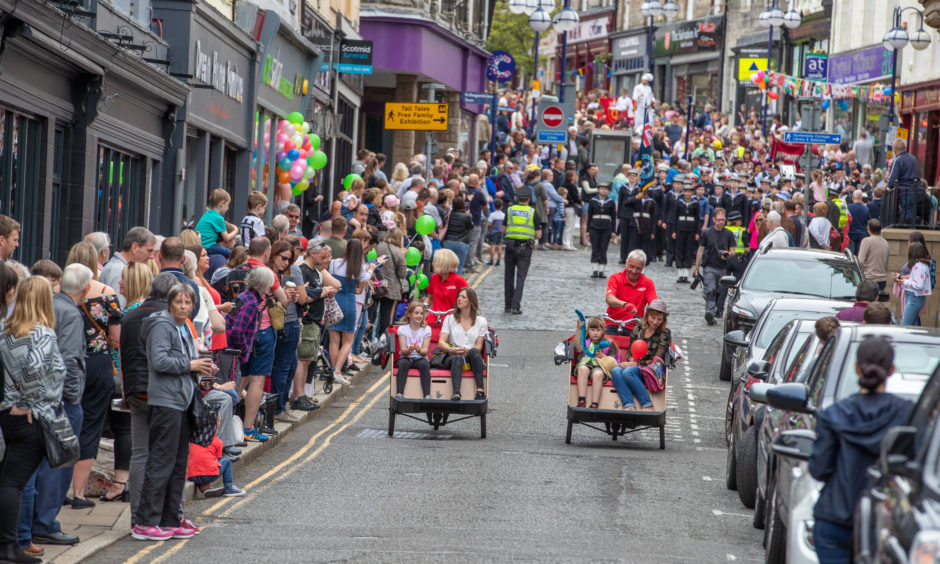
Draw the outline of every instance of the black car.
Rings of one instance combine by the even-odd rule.
[[[864,493],[857,506],[854,530],[854,552],[857,562],[871,563],[878,562],[906,563],[937,562],[940,557],[940,432],[940,368],[937,368],[924,389],[907,426],[890,429],[884,438],[879,462],[867,471],[874,485]]]
[[[802,460],[808,459],[816,426],[815,414],[837,401],[858,392],[860,388],[855,368],[856,349],[866,337],[873,335],[889,337],[895,350],[895,371],[887,381],[886,391],[912,400],[917,398],[940,361],[940,330],[882,325],[852,325],[838,328],[824,345],[804,383],[786,383],[769,387],[763,395],[768,404],[783,411],[780,415],[780,426],[773,444],[775,455],[770,466],[764,513],[766,557],[768,563],[787,562],[787,549],[796,545],[795,541],[788,542],[788,533],[801,539],[803,546],[811,542],[813,525],[811,507],[807,515],[792,516],[791,512],[798,507],[806,508],[805,498],[815,495],[821,485],[810,477]],[[784,457],[778,445],[795,442],[798,446]],[[789,498],[794,491],[802,492],[800,500]],[[804,546],[804,553],[813,553],[813,546]]]
[[[811,249],[788,248],[784,249],[769,249],[753,256],[739,282],[734,276],[724,276],[718,283],[729,290],[724,327],[725,333],[738,330],[748,333],[772,298],[805,296],[841,300],[854,301],[857,286],[863,278],[854,255]],[[730,348],[724,345],[719,372],[719,380],[730,381],[732,377],[732,361]]]

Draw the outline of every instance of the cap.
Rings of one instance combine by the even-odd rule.
[[[789,200],[790,196],[789,192],[785,191],[781,191],[781,192],[777,194],[777,197],[782,200]]]
[[[651,310],[663,313],[663,314],[668,316],[668,312],[666,304],[664,300],[660,299],[655,299],[647,305],[647,311]]]
[[[389,194],[385,196],[384,200],[384,204],[386,208],[392,208],[398,206],[400,202],[398,198],[394,195]]]
[[[668,172],[669,168],[668,165],[664,164],[661,164],[657,165],[656,170],[657,172],[662,171]]]
[[[738,211],[731,211],[727,216],[727,220],[729,221],[740,220],[741,218],[741,213]]]
[[[532,189],[528,185],[524,185],[520,187],[515,191],[516,198],[520,200],[523,199],[527,200],[531,200],[532,196]]]
[[[413,210],[417,209],[417,203],[413,200],[407,200],[401,204],[402,210]]]
[[[713,181],[713,186],[719,186],[723,187],[724,185],[724,184],[721,179],[716,179],[718,180]],[[724,178],[726,177],[721,177]]]
[[[768,184],[772,184],[771,179],[767,176],[762,176],[760,180],[761,185],[762,184],[766,183]]]
[[[635,168],[631,167],[626,170],[626,174],[632,174],[639,175],[640,173],[640,171]]]
[[[794,175],[795,180],[796,179],[805,179],[805,174],[800,172],[799,172]]]
[[[729,176],[728,179],[734,181],[740,181],[740,176],[736,173],[732,172]]]

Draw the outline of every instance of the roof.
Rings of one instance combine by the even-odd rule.
[[[815,249],[789,248],[772,248],[764,253],[757,253],[754,257],[769,258],[777,260],[803,260],[826,259],[841,259],[850,262],[846,255],[838,252]]]
[[[834,308],[848,308],[855,304],[844,300],[835,300],[819,297],[815,298],[814,297],[781,297],[773,299],[766,309],[778,309],[796,311],[828,311]]]
[[[936,328],[890,325],[856,325],[839,329],[840,334],[848,333],[849,338],[853,341],[860,341],[869,336],[886,336],[895,341],[906,342],[918,342],[936,344],[940,344],[940,328]]]

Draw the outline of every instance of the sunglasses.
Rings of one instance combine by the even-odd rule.
[[[291,256],[289,255],[278,255],[279,258],[286,261],[290,261],[291,260]]]

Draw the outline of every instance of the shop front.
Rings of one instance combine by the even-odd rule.
[[[648,28],[638,28],[615,33],[610,35],[610,41],[612,48],[612,55],[611,66],[612,76],[611,91],[617,96],[622,89],[626,89],[628,94],[632,96],[634,86],[639,83],[641,75],[648,70],[647,58],[648,52]]]
[[[577,27],[568,33],[565,65],[571,77],[576,83],[578,91],[586,93],[596,89],[606,90],[610,88],[609,66],[611,62],[611,54],[609,34],[613,31],[613,23],[615,19],[615,12],[613,8],[605,7],[579,12],[580,21]],[[561,43],[556,50],[558,61],[561,61]]]
[[[172,139],[174,150],[167,154],[163,197],[160,204],[173,212],[162,217],[160,227],[163,232],[177,233],[184,226],[196,221],[205,210],[209,191],[222,187],[233,195],[228,221],[244,214],[251,183],[251,150],[258,65],[258,44],[253,38],[204,1],[153,0],[154,17],[162,19],[165,36],[169,43],[170,71],[189,80],[192,91],[187,101],[177,113]]]
[[[866,129],[876,145],[876,166],[883,166],[885,157],[884,152],[879,144],[884,140],[887,132],[890,100],[885,98],[875,102],[862,97],[833,100],[831,106],[831,131],[842,135],[844,141],[851,147],[862,128]],[[890,82],[892,66],[892,52],[879,45],[853,51],[831,55],[828,59],[828,81],[833,85],[849,85],[862,87]]]
[[[832,22],[824,10],[813,14],[805,15],[799,27],[788,32],[787,36],[789,40],[786,52],[785,73],[791,76],[812,80],[827,81],[828,71],[829,31]],[[801,128],[806,131],[823,131],[825,113],[821,107],[821,100],[815,96],[798,99],[784,96],[782,106],[783,123],[792,127],[799,123]]]
[[[929,186],[936,186],[940,181],[940,114],[940,81],[936,81],[907,86],[901,93],[901,116],[902,126],[908,130],[909,152],[917,158],[920,177],[927,180]]]
[[[654,84],[655,93],[658,99],[666,101],[679,100],[684,104],[688,96],[692,96],[694,105],[700,109],[706,103],[719,104],[721,97],[721,85],[724,15],[660,25],[656,30],[653,55],[655,61]]]

